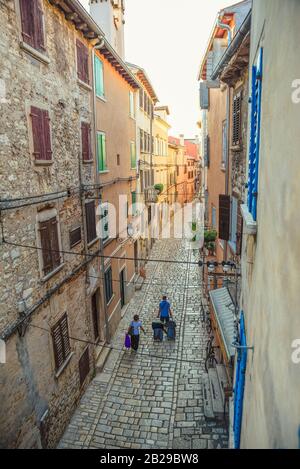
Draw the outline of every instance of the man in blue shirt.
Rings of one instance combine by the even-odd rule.
[[[165,322],[168,323],[171,316],[171,318],[173,317],[171,309],[170,304],[167,300],[167,296],[163,296],[162,300],[160,303],[159,308],[158,317],[160,317],[161,322]]]

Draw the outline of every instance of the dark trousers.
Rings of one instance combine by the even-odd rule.
[[[170,319],[168,315],[167,317],[160,317],[160,321],[163,323],[167,323],[166,324],[168,323]]]
[[[138,350],[139,344],[139,340],[140,336],[138,335],[132,335],[131,338],[131,348],[136,351]]]

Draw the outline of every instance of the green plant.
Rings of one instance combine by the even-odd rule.
[[[159,192],[160,195],[163,191],[164,187],[164,185],[160,183],[159,184],[155,184],[154,187],[155,190]]]
[[[192,231],[196,231],[197,229],[197,223],[196,222],[192,222]]]
[[[217,231],[215,230],[208,230],[210,231],[205,231],[204,236],[204,240],[205,244],[211,243],[212,242],[214,243],[216,241],[217,237]]]
[[[215,243],[213,242],[209,242],[206,247],[207,247],[208,251],[211,253],[215,252]]]

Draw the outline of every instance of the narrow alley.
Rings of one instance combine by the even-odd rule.
[[[141,291],[136,292],[127,309],[111,345],[114,349],[110,353],[103,372],[97,375],[89,386],[78,407],[59,444],[59,448],[165,448],[196,449],[228,447],[228,433],[222,421],[207,421],[204,415],[204,411],[201,379],[204,372],[205,351],[208,338],[205,328],[201,321],[201,295],[199,287],[201,280],[201,271],[196,264],[176,264],[148,262],[147,278]],[[165,293],[169,296],[177,327],[176,343],[165,340],[161,343],[154,343],[151,324],[156,317],[160,298]],[[162,240],[155,243],[151,255],[151,259],[164,259],[180,261],[198,261],[197,257],[185,246],[185,242],[180,240]],[[137,354],[125,350],[120,353],[123,346],[125,332],[131,319],[134,314],[139,314],[146,332],[141,338],[141,345]]]

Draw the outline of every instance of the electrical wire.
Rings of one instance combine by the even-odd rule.
[[[189,265],[195,265],[199,266],[199,262],[195,262],[179,261],[165,259],[137,258],[117,256],[99,255],[95,255],[91,253],[78,253],[71,251],[48,249],[36,246],[24,245],[18,243],[10,242],[4,238],[2,241],[4,245],[5,244],[13,246],[18,247],[36,250],[71,255],[85,257],[95,257],[107,259],[127,260],[136,261],[141,261],[154,262],[163,263]]]

